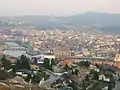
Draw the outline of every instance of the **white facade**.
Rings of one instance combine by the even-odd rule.
[[[53,59],[55,59],[55,55],[44,55],[44,58]]]

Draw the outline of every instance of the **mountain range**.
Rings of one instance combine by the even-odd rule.
[[[120,14],[101,13],[93,12],[89,12],[85,13],[80,13],[75,15],[69,16],[63,16],[59,17],[53,16],[35,15],[19,16],[14,17],[10,18],[11,17],[7,18],[0,18],[0,27],[6,26],[9,27],[10,25],[14,27],[16,27],[16,22],[17,24],[17,26],[31,27],[35,29],[68,29],[72,28],[76,29],[76,27],[79,31],[79,27],[84,26],[89,26],[95,28],[97,30],[107,33],[115,33],[119,34],[120,32]]]

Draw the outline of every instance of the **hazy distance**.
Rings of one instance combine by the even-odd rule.
[[[0,16],[10,16],[15,15],[13,16],[20,15],[47,15],[64,16],[73,15],[79,13],[87,12],[90,11],[97,12],[114,13],[120,13],[120,4],[119,6],[120,0],[0,0]]]

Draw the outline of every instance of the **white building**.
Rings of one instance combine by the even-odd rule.
[[[43,57],[46,58],[51,59],[55,59],[55,55],[53,54],[44,54]]]

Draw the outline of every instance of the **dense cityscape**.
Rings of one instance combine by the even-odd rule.
[[[120,0],[0,0],[0,90],[120,90],[120,4]]]
[[[0,55],[1,59],[0,66],[0,90],[48,90],[84,90],[119,90],[119,85],[120,85],[119,81],[120,67],[120,36],[118,35],[110,35],[101,33],[94,30],[94,31],[89,30],[87,31],[88,26],[84,27],[85,28],[78,30],[58,30],[60,29],[52,30],[25,30],[15,29],[7,30],[1,29],[0,32]]]

